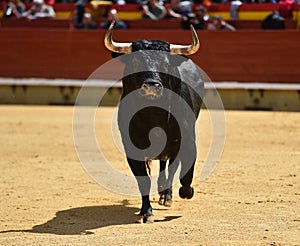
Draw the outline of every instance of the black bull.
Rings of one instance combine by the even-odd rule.
[[[124,51],[131,54],[119,57],[125,64],[123,83],[123,92],[118,113],[118,123],[128,163],[137,181],[142,198],[142,205],[139,215],[139,222],[152,222],[152,209],[149,198],[151,182],[149,175],[149,163],[153,160],[160,160],[160,171],[158,179],[158,191],[160,195],[159,205],[171,206],[172,200],[172,186],[174,175],[181,162],[180,181],[182,186],[179,190],[180,197],[189,199],[193,197],[194,191],[191,186],[197,152],[196,146],[195,123],[200,111],[204,89],[201,72],[193,62],[185,57],[172,54],[171,49],[174,45],[161,41],[140,40],[130,43],[130,52]],[[124,50],[124,44],[114,48],[106,44],[115,56],[121,55]],[[127,125],[129,112],[135,112]],[[167,162],[169,162],[167,178],[165,171]],[[111,40],[114,46],[118,45]],[[184,50],[184,55],[189,54]]]

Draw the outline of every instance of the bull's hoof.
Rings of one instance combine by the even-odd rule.
[[[179,196],[183,199],[190,199],[192,198],[194,194],[194,190],[193,187],[180,187],[179,192]]]
[[[151,216],[144,216],[144,223],[153,223],[154,221],[154,216],[153,215]]]
[[[171,207],[172,203],[172,197],[169,195],[161,195],[159,199],[158,204],[166,207]]]
[[[153,215],[149,216],[143,215],[145,216],[139,216],[137,220],[135,222],[139,224],[143,224],[144,223],[148,224],[149,223],[153,223],[154,221],[154,217]]]
[[[172,200],[171,199],[169,200],[165,200],[164,202],[164,206],[167,207],[171,207],[172,205]]]
[[[171,207],[172,203],[172,196],[170,194],[166,194],[165,196],[164,205],[166,207]]]
[[[161,195],[159,199],[158,204],[163,206],[165,201],[165,196],[163,195]]]

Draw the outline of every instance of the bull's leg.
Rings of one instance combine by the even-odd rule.
[[[179,159],[170,159],[169,162],[168,171],[167,188],[165,191],[165,195],[164,206],[169,207],[171,207],[172,203],[172,186],[173,184],[174,176],[178,168],[179,164]]]
[[[142,196],[142,206],[139,215],[139,220],[136,222],[143,223],[148,223],[153,222],[153,218],[152,209],[150,202],[149,196],[151,185],[151,181],[148,175],[146,167],[146,163],[143,161],[138,161],[128,158],[127,159],[130,167],[137,181],[140,192]]]
[[[194,168],[195,163],[197,154],[195,142],[190,142],[186,149],[181,156],[181,167],[180,182],[182,186],[179,190],[179,196],[184,199],[185,198],[190,199],[192,198],[194,194],[194,190],[191,186],[192,180],[193,180]]]
[[[165,175],[166,161],[161,160],[160,163],[160,167],[158,179],[158,192],[160,197],[158,202],[160,205],[164,205],[165,195],[165,190],[167,186],[166,173]]]
[[[160,197],[159,202],[160,205],[164,205],[165,206],[170,207],[172,203],[172,187],[174,176],[178,168],[179,164],[179,159],[170,159],[169,161],[168,174],[168,178],[166,179],[165,169],[166,167],[166,162],[164,161],[160,161],[160,171],[158,179],[158,189]]]

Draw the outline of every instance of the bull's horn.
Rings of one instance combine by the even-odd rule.
[[[192,33],[192,44],[190,45],[182,45],[170,44],[170,52],[171,54],[186,55],[191,55],[197,52],[200,46],[200,43],[196,32],[193,26],[191,24],[190,26]]]
[[[113,41],[112,36],[114,26],[115,22],[116,21],[112,21],[112,22],[107,32],[106,33],[104,42],[107,49],[113,52],[122,53],[123,53],[127,54],[132,52],[132,44],[130,43],[118,43]]]

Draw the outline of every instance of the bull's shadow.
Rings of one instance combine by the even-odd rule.
[[[43,233],[49,234],[64,235],[72,235],[93,234],[92,230],[97,229],[108,226],[115,225],[120,225],[133,224],[137,218],[135,213],[139,210],[138,208],[126,206],[123,201],[123,204],[119,205],[95,206],[90,206],[74,208],[69,209],[60,211],[57,212],[54,218],[42,224],[33,226],[32,229],[26,230],[17,230],[1,231],[0,234],[12,232]],[[162,220],[156,220],[156,222],[160,222],[169,221],[178,218],[178,216],[168,216]]]
[[[91,206],[74,208],[60,211],[56,213],[55,217],[45,223],[38,225],[36,225],[30,230],[27,232],[38,233],[44,233],[62,235],[94,234],[91,230],[97,229],[103,227],[114,225],[119,225],[132,224],[135,214],[139,209],[131,207],[127,207],[123,205],[109,205],[107,206]]]

